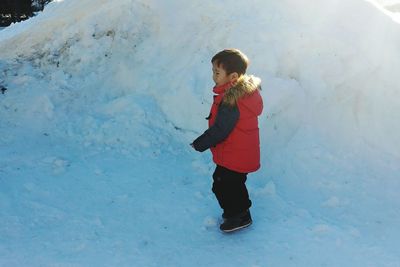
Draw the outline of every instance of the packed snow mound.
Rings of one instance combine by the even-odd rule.
[[[121,121],[137,115],[137,109],[128,106],[135,101],[131,98],[140,94],[152,97],[161,108],[165,117],[175,128],[198,132],[206,126],[198,121],[207,113],[210,98],[209,58],[223,47],[240,47],[253,61],[250,71],[264,79],[264,96],[270,121],[263,126],[264,135],[274,139],[287,138],[294,135],[300,126],[309,126],[340,143],[359,140],[399,156],[400,131],[398,121],[400,115],[397,97],[400,91],[396,75],[400,62],[396,45],[400,37],[399,25],[380,13],[369,3],[359,0],[345,1],[331,0],[315,2],[309,1],[253,1],[231,4],[228,13],[226,5],[200,1],[167,4],[162,1],[140,1],[124,0],[117,3],[99,0],[71,1],[55,1],[47,7],[44,13],[26,22],[15,25],[1,32],[0,55],[4,82],[10,87],[8,99],[3,99],[2,117],[12,121],[22,120],[31,114],[44,120],[41,127],[49,127],[63,119],[66,110],[75,110],[79,119],[69,122],[70,129],[76,129],[88,139],[97,139],[87,132],[102,130],[110,135],[119,135]],[[26,103],[16,111],[9,115],[14,97],[20,99],[26,97]],[[98,111],[90,110],[90,102],[101,101],[105,110]],[[108,117],[99,122],[95,117]],[[131,120],[126,127],[135,127]],[[109,123],[115,119],[119,123]],[[276,134],[274,128],[281,132]]]
[[[5,81],[10,89],[9,99],[5,99],[3,110],[5,120],[11,124],[22,125],[40,132],[47,131],[63,136],[76,137],[89,146],[93,142],[103,142],[114,145],[126,142],[138,133],[137,124],[148,125],[142,105],[151,105],[151,100],[134,101],[139,95],[127,95],[127,91],[132,90],[138,92],[130,65],[135,65],[135,55],[137,48],[157,26],[151,25],[154,15],[150,15],[150,9],[143,2],[119,1],[117,5],[106,1],[57,1],[48,5],[44,13],[26,22],[14,25],[2,32],[1,64]],[[149,146],[146,138],[134,140],[135,144]],[[140,135],[148,136],[147,127],[142,128]],[[153,116],[152,128],[157,122],[157,116]]]

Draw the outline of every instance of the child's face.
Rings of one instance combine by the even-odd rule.
[[[215,82],[216,86],[219,86],[227,83],[230,82],[235,79],[237,75],[238,74],[234,73],[228,75],[221,65],[219,66],[214,62],[212,67],[213,75],[213,81]],[[236,76],[234,75],[235,74],[236,74]]]

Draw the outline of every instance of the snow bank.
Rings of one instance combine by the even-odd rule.
[[[99,101],[105,105],[131,94],[151,95],[157,102],[167,119],[180,129],[199,132],[205,127],[200,120],[208,111],[211,84],[209,58],[221,48],[233,46],[241,48],[253,61],[250,71],[263,78],[267,112],[271,120],[263,129],[265,135],[272,135],[272,125],[280,124],[281,136],[291,136],[300,125],[306,125],[339,143],[351,143],[358,140],[398,156],[399,127],[397,123],[400,114],[396,99],[400,91],[395,71],[399,64],[396,45],[400,37],[398,25],[376,11],[372,5],[362,1],[326,1],[314,3],[307,1],[289,2],[257,1],[232,5],[230,12],[222,12],[224,5],[206,2],[172,3],[133,1],[126,0],[113,3],[106,1],[70,1],[53,2],[44,13],[33,19],[6,29],[1,34],[1,57],[5,82],[12,88],[27,88],[27,92],[46,95],[50,104],[55,106],[59,115],[67,113],[71,109],[78,109],[79,117],[95,111],[82,111],[83,106],[90,109],[90,102]],[[121,108],[113,114],[113,118],[134,114]],[[21,99],[20,90],[11,89],[8,97]],[[80,122],[74,123],[73,128],[86,127]],[[26,115],[30,108],[20,101]],[[45,108],[45,117],[49,118],[49,111]],[[51,116],[54,122],[61,118]],[[119,126],[115,124],[116,132],[120,132]],[[3,99],[3,103],[12,102]]]

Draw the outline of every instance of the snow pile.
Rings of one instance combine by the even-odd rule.
[[[113,136],[124,120],[128,127],[134,123],[133,117],[140,117],[139,107],[128,107],[137,95],[153,96],[169,121],[178,128],[197,132],[205,127],[198,122],[199,117],[207,113],[210,100],[209,58],[222,47],[233,46],[242,48],[254,62],[250,70],[265,79],[265,96],[268,100],[267,112],[272,118],[272,123],[267,123],[266,135],[273,133],[271,125],[281,123],[282,136],[290,136],[299,125],[308,125],[340,143],[358,140],[399,156],[396,145],[400,140],[398,121],[399,108],[396,99],[399,89],[395,77],[398,65],[396,45],[399,38],[398,25],[379,14],[369,4],[358,1],[327,1],[314,4],[304,12],[296,12],[303,7],[309,5],[308,1],[276,3],[253,1],[242,7],[238,4],[228,14],[220,13],[225,5],[204,3],[167,3],[132,1],[121,1],[117,4],[105,1],[53,2],[45,13],[29,21],[2,31],[1,56],[5,82],[11,87],[26,88],[28,97],[22,107],[18,107],[21,119],[35,115],[51,121],[77,129],[81,132],[100,131]],[[86,118],[70,121],[72,108],[76,116]],[[102,104],[101,110],[92,110],[94,102]],[[105,136],[95,137],[87,133],[85,139],[101,139]],[[291,117],[286,120],[276,117],[277,113]],[[13,115],[2,113],[12,121],[16,120]],[[16,91],[10,97],[22,98]],[[108,128],[116,129],[114,133],[106,133]],[[234,24],[241,19],[246,22]],[[17,108],[9,105],[7,110]],[[14,102],[5,100],[6,105]],[[61,117],[68,114],[68,119]]]
[[[135,86],[134,74],[128,65],[136,65],[135,56],[138,47],[154,28],[150,26],[152,17],[148,8],[144,3],[128,1],[111,4],[107,1],[100,1],[93,6],[93,1],[66,2],[52,2],[44,13],[25,23],[18,24],[3,31],[1,55],[4,76],[10,92],[15,86],[25,91],[21,94],[10,94],[10,98],[5,100],[2,115],[10,124],[19,123],[39,131],[49,131],[77,138],[88,145],[92,142],[104,142],[114,144],[131,138],[135,131],[134,123],[146,124],[146,113],[140,105],[148,105],[149,99],[135,101],[141,90]],[[137,94],[127,96],[129,89]],[[146,143],[142,140],[135,140],[139,143]],[[157,116],[152,120],[157,123]]]
[[[0,82],[9,89],[0,98],[0,144],[18,156],[24,149],[23,145],[12,148],[8,144],[18,144],[27,138],[30,143],[44,145],[46,136],[56,144],[73,143],[84,146],[89,151],[115,151],[136,162],[143,157],[135,167],[135,174],[152,178],[138,194],[142,196],[156,191],[164,204],[171,201],[164,189],[172,184],[195,189],[195,198],[177,189],[179,196],[189,200],[186,209],[175,202],[179,212],[192,216],[198,212],[196,199],[204,202],[203,183],[193,181],[186,172],[198,177],[209,176],[212,165],[208,155],[199,155],[189,150],[188,142],[205,129],[212,88],[210,58],[224,47],[239,47],[252,60],[249,72],[262,78],[265,110],[260,120],[263,167],[248,184],[254,198],[256,218],[266,226],[248,238],[253,247],[254,266],[260,266],[267,255],[273,266],[345,266],[351,259],[353,266],[377,265],[382,266],[397,266],[400,252],[394,244],[400,237],[398,226],[400,219],[398,199],[400,151],[400,86],[398,82],[400,26],[370,3],[362,0],[276,1],[254,0],[224,4],[213,1],[69,0],[53,2],[37,17],[0,31]],[[26,170],[33,168],[30,161],[39,160],[39,168],[50,168],[52,174],[86,176],[84,169],[89,166],[93,168],[93,176],[88,176],[89,184],[99,177],[113,177],[113,171],[128,181],[129,163],[120,158],[121,166],[102,170],[75,151],[66,158],[54,155],[42,157],[44,150],[32,145],[39,155],[26,158]],[[163,247],[148,242],[154,234],[141,240],[140,232],[134,232],[139,241],[137,251],[144,266],[151,260],[151,251],[163,251]],[[320,257],[293,260],[293,256],[278,258],[291,247],[283,242],[281,238],[291,239],[296,256],[320,249],[320,241],[327,245]],[[148,201],[142,205],[134,205],[131,196],[117,190],[119,197],[115,201],[151,216],[152,203]],[[192,222],[202,222],[206,230],[217,228],[217,220],[213,217],[196,215]],[[102,180],[83,201],[92,202],[97,189],[104,192],[115,184]],[[72,203],[63,214],[49,209],[55,217],[46,219],[57,221],[74,209]],[[112,236],[112,232],[94,217],[89,223]],[[34,184],[26,182],[22,189],[42,195]],[[0,196],[9,210],[12,203],[5,190]],[[209,259],[218,259],[218,255],[213,254],[209,257],[198,257],[204,265],[210,265]],[[329,254],[337,248],[345,254],[338,260]],[[94,158],[104,163],[114,162],[104,154]],[[7,216],[7,225],[15,225],[18,217]],[[76,196],[85,191],[85,184],[73,191]],[[258,236],[271,237],[266,247]],[[244,252],[237,246],[233,246],[233,256]],[[43,180],[52,190],[51,175]],[[171,249],[170,262],[169,266],[177,265]],[[159,206],[154,208],[157,215],[166,211]],[[107,221],[112,225],[117,229],[118,221]],[[178,235],[176,243],[188,238]],[[147,227],[157,227],[150,219]],[[83,167],[71,171],[73,164]],[[238,262],[249,263],[243,256]],[[56,151],[67,152],[56,145]],[[176,171],[175,165],[186,166]],[[204,246],[209,239],[200,239]],[[6,164],[16,164],[10,158]],[[154,160],[156,168],[148,160]],[[134,187],[141,184],[135,180]]]

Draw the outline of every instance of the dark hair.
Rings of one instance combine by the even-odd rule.
[[[249,63],[247,56],[237,49],[223,49],[225,50],[221,51],[212,57],[211,62],[216,64],[217,66],[221,66],[225,70],[227,74],[232,74],[230,73],[236,72],[240,75],[242,75],[246,73],[247,67]]]

